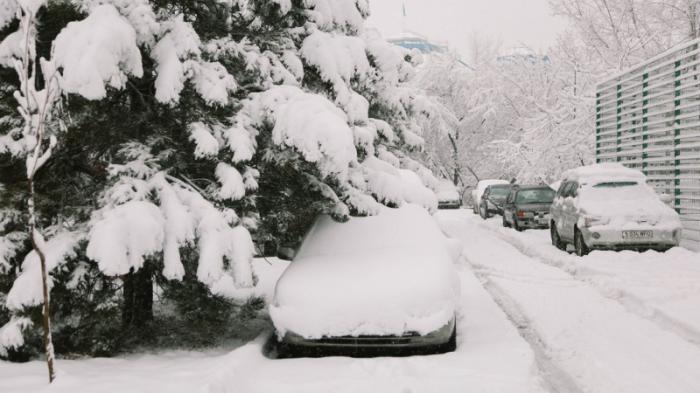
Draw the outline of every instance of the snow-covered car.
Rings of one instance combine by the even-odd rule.
[[[497,184],[488,186],[483,193],[479,205],[479,214],[484,219],[490,218],[492,214],[503,214],[503,206],[513,186],[510,184]]]
[[[456,327],[455,312],[461,286],[453,263],[461,253],[462,246],[458,241],[446,238],[433,218],[423,208],[408,203],[397,209],[383,208],[377,216],[351,218],[348,222],[340,223],[325,215],[319,217],[307,234],[293,260],[277,282],[273,301],[269,309],[276,333],[280,352],[309,356],[336,354],[353,356],[443,352],[453,350],[456,344]]]
[[[460,194],[457,188],[451,181],[445,179],[440,182],[438,190],[436,194],[438,199],[438,209],[457,209],[461,207],[462,202]]]
[[[518,231],[531,228],[548,228],[550,219],[550,208],[556,192],[548,186],[529,185],[519,185],[512,188],[504,204],[503,211],[503,227],[512,227]]]
[[[567,244],[573,244],[577,255],[583,256],[593,249],[620,250],[624,249],[641,250],[653,249],[663,251],[678,245],[681,238],[681,222],[678,214],[671,208],[662,202],[660,198],[646,182],[646,176],[638,171],[626,168],[618,164],[598,164],[579,168],[566,172],[551,207],[551,221],[550,226],[552,244],[561,249],[566,249]]]
[[[487,187],[491,185],[502,184],[509,184],[509,182],[504,180],[496,179],[487,179],[483,180],[480,180],[472,192],[471,191],[472,205],[474,214],[479,214],[479,206],[483,193]]]

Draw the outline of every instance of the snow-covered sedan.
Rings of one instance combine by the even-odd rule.
[[[281,352],[309,356],[335,354],[355,356],[441,352],[453,350],[456,344],[456,330],[455,311],[460,291],[459,280],[453,263],[462,251],[458,241],[445,238],[433,218],[422,208],[409,203],[397,209],[384,208],[377,216],[351,218],[348,222],[340,223],[325,215],[318,218],[306,236],[293,260],[277,282],[273,301],[269,308]]]
[[[496,179],[485,179],[479,181],[474,189],[471,193],[472,201],[472,205],[474,214],[479,214],[479,209],[483,194],[487,187],[491,185],[502,184],[509,184],[509,182],[504,180]]]
[[[436,194],[438,201],[438,209],[456,209],[460,208],[462,203],[461,196],[457,188],[452,181],[444,179],[445,180],[440,181],[439,187]]]
[[[598,164],[579,168],[566,172],[551,207],[551,220],[550,227],[552,244],[565,251],[567,244],[573,244],[577,255],[583,256],[593,249],[620,250],[624,249],[641,250],[653,249],[663,251],[678,245],[681,237],[681,223],[678,214],[671,208],[662,202],[659,196],[646,183],[646,176],[638,171],[626,168],[618,164]]]

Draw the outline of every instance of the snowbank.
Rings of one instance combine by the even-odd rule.
[[[320,217],[307,236],[296,258],[277,283],[274,302],[270,307],[270,314],[279,335],[292,331],[307,338],[368,334],[379,335],[398,335],[411,331],[425,334],[444,326],[454,315],[459,284],[447,247],[445,238],[433,219],[420,207],[408,204],[398,209],[383,208],[377,216],[350,219],[348,223],[337,223],[327,216]]]

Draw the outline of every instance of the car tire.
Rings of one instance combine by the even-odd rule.
[[[563,242],[559,234],[555,223],[551,221],[550,228],[550,234],[553,247],[554,246],[558,249],[564,251],[566,251],[566,243]]]
[[[586,245],[581,232],[576,228],[575,231],[574,242],[575,252],[577,256],[581,257],[589,254],[590,250],[587,245]]]
[[[502,223],[503,227],[507,227],[506,228],[510,227],[510,225],[507,221],[505,215],[505,213],[502,217]]]
[[[488,218],[488,209],[480,205],[479,212],[480,217],[485,220]]]
[[[457,342],[456,338],[457,336],[457,327],[456,322],[452,333],[452,334],[449,339],[446,343],[441,345],[440,350],[441,353],[450,352],[454,352],[457,348]]]
[[[517,219],[518,218],[513,217],[513,227],[516,231],[521,232],[523,231],[523,228],[519,226]]]

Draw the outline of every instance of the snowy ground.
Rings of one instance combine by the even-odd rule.
[[[446,232],[465,242],[465,258],[459,266],[463,300],[458,317],[458,351],[450,354],[421,357],[361,359],[339,358],[278,360],[265,357],[262,350],[268,333],[229,352],[171,352],[107,359],[59,360],[61,373],[56,384],[46,387],[44,363],[13,364],[0,362],[0,392],[172,392],[402,392],[635,392],[700,392],[700,258],[697,254],[678,249],[665,254],[596,252],[581,259],[551,247],[546,230],[521,233],[502,228],[498,219],[484,221],[465,210],[440,212],[437,217]],[[261,279],[261,293],[270,296],[275,282],[287,263],[272,259],[272,265],[257,259],[255,269]]]
[[[475,246],[465,248],[465,256],[486,287],[507,313],[520,327],[536,352],[542,352],[558,373],[551,383],[560,387],[559,391],[588,392],[700,392],[700,347],[694,339],[699,331],[694,327],[700,311],[700,259],[698,255],[678,249],[666,254],[596,252],[585,258],[577,258],[557,250],[548,243],[546,231],[534,231],[521,234],[500,227],[499,217],[485,222],[467,211],[440,217],[446,231]]]

